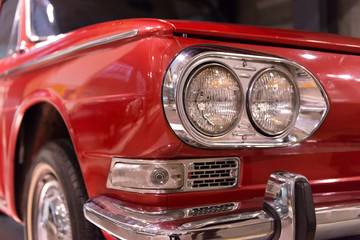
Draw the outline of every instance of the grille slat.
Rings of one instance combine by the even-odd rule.
[[[209,169],[193,170],[191,171],[194,172],[198,173],[201,172],[199,173],[204,172],[202,173],[209,172],[213,172],[217,170],[217,169],[221,169],[222,171],[231,170],[235,168],[236,166],[235,167],[231,167],[227,168],[220,167]]]
[[[189,186],[193,189],[198,189],[217,188],[215,189],[224,188],[228,188],[236,185],[238,181],[238,173],[239,169],[238,165],[238,161],[233,159],[222,161],[217,161],[195,162],[193,163],[191,168],[188,173],[188,178]]]
[[[188,180],[194,180],[195,183],[195,181],[199,181],[203,182],[203,181],[211,179],[212,180],[219,180],[230,179],[234,179],[234,178],[228,175],[226,176],[210,177],[212,176],[205,178],[201,178],[196,176],[194,177],[188,178]]]
[[[191,217],[206,215],[211,214],[227,212],[235,210],[237,208],[237,204],[233,203],[228,203],[226,204],[225,204],[209,206],[194,208],[190,210],[189,211],[188,216]]]

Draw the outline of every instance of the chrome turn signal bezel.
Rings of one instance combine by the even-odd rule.
[[[227,190],[237,188],[239,185],[241,162],[239,158],[235,157],[204,158],[192,159],[162,160],[131,159],[114,157],[112,160],[106,185],[108,189],[113,189],[131,192],[142,193],[154,193],[159,194],[170,193],[193,192],[212,191]],[[182,171],[181,176],[174,176],[180,180],[177,187],[160,184],[147,184],[147,179],[151,178],[153,171],[160,168],[169,169],[170,166],[178,166]],[[126,166],[133,166],[137,173],[131,175],[125,174],[133,178],[125,182],[123,181],[122,172],[127,171]],[[169,170],[169,178],[175,175]],[[144,167],[152,170],[149,171],[143,171]],[[140,180],[142,184],[138,184]]]
[[[329,110],[330,105],[325,92],[320,83],[311,72],[302,66],[290,60],[283,58],[261,53],[223,47],[206,45],[200,45],[187,48],[180,52],[173,60],[170,64],[164,76],[162,95],[162,101],[165,116],[170,127],[177,137],[190,146],[201,148],[226,149],[265,148],[291,146],[304,140],[313,134],[319,127],[324,120]],[[235,73],[239,80],[242,88],[242,96],[248,96],[248,92],[254,79],[261,72],[270,68],[282,69],[290,74],[296,89],[298,97],[294,118],[287,129],[274,135],[268,134],[258,129],[251,120],[247,110],[245,111],[248,101],[248,97],[242,104],[242,110],[239,117],[239,121],[235,127],[221,136],[211,136],[205,135],[193,128],[184,110],[184,90],[191,74],[197,67],[209,63],[213,63],[226,66]]]

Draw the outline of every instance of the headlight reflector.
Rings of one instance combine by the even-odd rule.
[[[284,133],[290,126],[297,114],[298,106],[298,95],[297,90],[289,74],[282,70],[270,68],[263,71],[255,77],[250,87],[248,99],[248,111],[251,119],[259,130],[265,135],[275,136]]]
[[[195,129],[204,135],[212,137],[221,136],[230,131],[237,123],[239,119],[241,110],[242,95],[241,86],[235,74],[226,67],[222,65],[214,63],[210,63],[203,66],[196,70],[189,78],[184,94],[184,106],[187,117]]]

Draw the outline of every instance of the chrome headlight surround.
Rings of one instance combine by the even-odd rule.
[[[289,146],[300,142],[312,135],[325,119],[329,109],[329,103],[326,95],[318,80],[306,69],[293,61],[260,53],[214,46],[195,46],[182,50],[173,60],[168,68],[164,78],[162,97],[163,107],[166,118],[171,128],[178,137],[187,144],[197,147],[204,148],[234,149],[239,148],[263,148]],[[240,82],[242,96],[247,96],[246,100],[242,98],[241,108],[236,126],[220,136],[212,136],[206,135],[197,130],[193,127],[184,110],[184,91],[186,84],[193,75],[191,73],[202,65],[212,63],[228,67],[230,71],[235,73]],[[266,69],[278,69],[286,74],[289,78],[294,87],[296,94],[296,102],[293,117],[286,129],[275,134],[269,134],[265,131],[262,131],[254,122],[249,115],[248,107],[249,101],[249,92],[253,83],[262,71],[266,71]],[[243,111],[246,107],[247,111]]]

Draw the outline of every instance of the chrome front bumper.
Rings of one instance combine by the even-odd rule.
[[[307,180],[304,176],[287,172],[275,172],[270,177],[268,181],[263,202],[263,209],[244,213],[240,208],[241,204],[233,203],[173,210],[150,212],[136,210],[117,200],[102,196],[89,200],[84,206],[84,214],[87,219],[105,231],[120,239],[169,239],[173,240],[188,239],[294,239],[327,239],[360,234],[360,203],[353,203],[324,206],[315,209],[313,202],[310,186]]]

